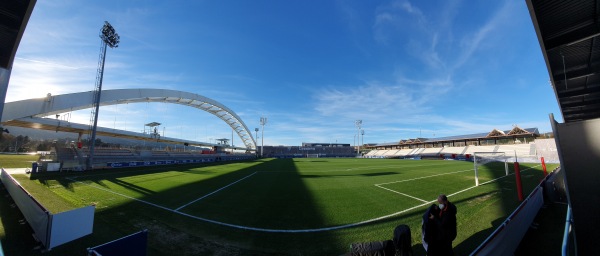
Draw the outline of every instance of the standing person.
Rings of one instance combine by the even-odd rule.
[[[456,217],[457,209],[455,205],[448,201],[447,196],[443,194],[440,194],[437,199],[440,208],[439,219],[440,245],[441,255],[454,255],[453,251],[452,242],[457,236],[457,226]]]
[[[440,210],[437,204],[432,204],[426,211],[423,215],[422,220],[422,243],[425,250],[428,256],[440,255],[439,228],[439,216]]]

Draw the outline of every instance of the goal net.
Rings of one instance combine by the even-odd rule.
[[[306,157],[309,158],[319,158],[319,154],[307,154]]]
[[[479,177],[478,173],[484,166],[488,169],[492,170],[496,169],[504,168],[506,176],[509,172],[507,160],[508,158],[505,152],[475,152],[473,158],[474,162],[475,178],[475,185],[479,187]]]

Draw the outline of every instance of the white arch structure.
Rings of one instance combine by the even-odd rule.
[[[197,94],[181,91],[161,89],[117,89],[113,90],[103,90],[101,96],[100,106],[106,106],[131,103],[154,102],[159,102],[183,105],[199,109],[215,115],[229,125],[237,134],[240,137],[247,149],[256,149],[256,144],[251,132],[239,116],[226,106],[212,99]],[[5,103],[1,123],[31,117],[41,117],[73,111],[90,108],[92,107],[93,91],[75,93],[58,95],[53,96],[51,94],[44,98],[30,99]]]

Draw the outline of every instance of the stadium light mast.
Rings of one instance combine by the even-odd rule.
[[[355,120],[355,125],[357,128],[357,136],[358,134],[357,143],[357,157],[360,156],[360,131],[362,123],[362,120]]]
[[[101,96],[102,85],[106,52],[107,46],[114,48],[118,47],[120,41],[120,37],[112,26],[109,22],[105,21],[105,23],[100,32],[101,44],[97,74],[96,79],[96,84],[94,94],[93,93],[92,110],[90,120],[90,136],[89,155],[87,161],[86,169],[92,169],[94,152],[94,148],[96,136],[98,114],[99,110],[99,104]]]
[[[258,134],[259,128],[255,128],[255,145],[256,145],[258,138]],[[256,153],[258,156],[258,148],[255,149],[257,150]]]
[[[263,157],[264,149],[264,126],[265,126],[267,122],[267,118],[265,117],[261,117],[260,120],[260,125],[262,126],[261,137],[261,151],[260,155],[261,159]]]
[[[364,129],[359,130],[361,131],[361,133],[362,141],[361,143],[364,147],[364,136],[365,132]]]

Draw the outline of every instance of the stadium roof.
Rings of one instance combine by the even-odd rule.
[[[538,128],[529,128],[523,129],[516,126],[510,130],[502,131],[495,129],[489,132],[472,134],[451,136],[435,138],[419,138],[403,140],[397,142],[377,143],[379,144],[369,145],[374,147],[383,146],[391,146],[397,145],[418,144],[430,143],[447,142],[455,141],[474,140],[484,140],[497,139],[518,137],[533,136],[538,136],[539,132]]]
[[[600,20],[600,2],[596,0],[566,1],[562,0],[527,0],[527,3],[547,67],[552,85],[565,123],[600,118]]]
[[[9,0],[7,1],[3,1],[0,5],[0,68],[10,69],[20,41],[24,32],[27,23],[31,14],[36,1],[34,0],[30,1],[24,0]]]

